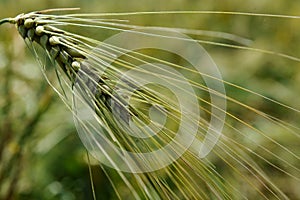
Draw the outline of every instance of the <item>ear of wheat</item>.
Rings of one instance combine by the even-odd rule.
[[[285,132],[290,137],[299,142],[298,126],[263,112],[238,100],[233,96],[226,96],[224,85],[244,92],[262,99],[298,116],[300,110],[229,82],[223,81],[221,75],[212,73],[208,70],[199,71],[189,64],[178,64],[151,53],[140,51],[136,48],[129,52],[127,47],[106,41],[102,41],[67,30],[68,27],[91,29],[115,30],[127,33],[122,39],[135,44],[147,40],[146,48],[156,47],[152,43],[158,41],[191,46],[194,43],[221,46],[273,55],[299,62],[299,58],[276,52],[248,47],[249,40],[230,34],[219,34],[188,29],[155,27],[148,29],[134,25],[125,24],[123,20],[100,18],[137,15],[174,14],[219,14],[253,16],[261,16],[260,14],[223,12],[191,12],[187,11],[93,14],[79,14],[51,15],[51,11],[61,11],[54,9],[25,14],[2,20],[0,24],[9,22],[15,24],[20,34],[24,39],[41,65],[46,79],[49,75],[47,70],[54,70],[58,78],[59,87],[54,83],[48,83],[54,88],[73,114],[79,135],[90,154],[102,163],[114,169],[105,168],[108,172],[112,169],[116,171],[135,199],[247,199],[250,195],[266,199],[288,199],[294,196],[285,193],[284,188],[273,179],[272,174],[287,177],[299,185],[300,179],[299,153],[291,150],[271,135],[235,114],[226,110],[226,101],[236,106]],[[221,43],[184,37],[182,33],[188,34],[218,36],[233,41],[239,45],[229,43]],[[281,150],[285,155],[276,155],[265,143],[257,141],[263,141]],[[205,64],[211,66],[211,60],[203,52],[196,60],[205,60]],[[289,18],[299,18],[294,16],[264,15],[266,17]],[[44,61],[38,51],[44,51],[50,62]],[[272,173],[261,167],[266,164],[272,168]],[[236,182],[229,181],[228,176],[235,176]],[[189,48],[178,45],[178,49],[182,48],[188,53]],[[115,188],[119,198],[127,198],[120,193]],[[200,112],[205,113],[205,117],[200,118]],[[225,114],[231,121],[224,121]],[[155,150],[156,154],[149,154]],[[225,168],[224,172],[218,169]],[[159,52],[160,56],[165,52]]]

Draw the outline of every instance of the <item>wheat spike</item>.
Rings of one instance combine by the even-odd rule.
[[[38,58],[38,49],[35,45],[44,50],[52,63],[60,69],[54,67],[63,91],[52,85],[73,114],[78,133],[88,151],[103,165],[114,169],[106,169],[108,177],[110,170],[115,170],[135,199],[247,199],[250,194],[263,199],[287,199],[292,198],[277,185],[267,171],[261,167],[261,163],[269,165],[276,173],[289,177],[299,184],[300,180],[299,154],[254,125],[226,109],[227,104],[233,104],[284,131],[299,142],[298,126],[269,115],[226,94],[225,87],[230,87],[262,99],[297,115],[300,111],[293,107],[224,80],[218,71],[211,72],[216,66],[210,57],[199,44],[205,44],[261,53],[265,55],[271,55],[298,62],[300,58],[286,54],[258,48],[250,47],[251,40],[232,34],[226,33],[178,28],[155,27],[147,28],[136,25],[129,25],[118,19],[100,19],[100,17],[169,14],[218,14],[298,19],[298,16],[291,16],[230,12],[202,11],[139,12],[127,13],[80,14],[52,15],[52,11],[68,11],[74,9],[51,9],[21,15],[1,20],[0,24],[7,23],[15,24],[21,36],[32,49],[34,55]],[[96,30],[101,29],[119,31],[123,33],[109,40],[102,41],[70,31],[66,27],[84,28]],[[160,57],[167,50],[174,50],[191,62],[187,64],[179,64]],[[209,41],[184,36],[183,34],[212,36],[232,41],[238,44]],[[140,43],[149,49],[159,47],[163,50],[158,56],[149,55],[137,48]],[[259,143],[259,139],[271,144],[284,152],[286,156],[277,155],[263,143]],[[118,41],[119,37],[129,41],[132,49],[110,42]],[[212,68],[192,68],[193,61]],[[240,180],[236,182],[228,181],[226,176],[234,176]],[[229,175],[224,174],[217,168],[224,165]],[[202,53],[189,54],[196,47]],[[66,90],[70,91],[73,102],[69,102],[70,98]],[[171,49],[164,48],[171,44],[176,45]],[[225,121],[225,116],[235,122]],[[207,116],[200,118],[200,111]],[[46,64],[40,61],[44,69]],[[123,198],[122,194],[118,194],[118,198]]]

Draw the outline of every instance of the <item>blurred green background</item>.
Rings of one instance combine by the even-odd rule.
[[[14,26],[7,24],[0,26],[0,195],[0,199],[62,199],[66,200],[81,199],[92,199],[91,187],[86,152],[77,135],[71,114],[62,102],[45,81],[34,58],[29,52]],[[62,7],[80,7],[82,12],[118,12],[141,11],[184,10],[204,10],[237,11],[294,15],[299,14],[300,8],[299,2],[292,0],[254,0],[242,1],[238,0],[228,1],[174,0],[170,1],[164,0],[112,0],[108,1],[100,0],[72,0],[56,1],[50,0],[30,1],[0,0],[0,18],[13,17],[21,13],[37,10]],[[300,63],[279,57],[242,50],[237,50],[209,45],[204,45],[217,64],[225,80],[237,84],[286,103],[296,108],[300,108],[299,98],[300,90]],[[132,19],[138,24],[220,31],[233,33],[253,40],[253,46],[300,57],[300,24],[300,20],[291,19],[220,15],[207,14],[209,15],[171,15],[143,16]],[[280,119],[296,121],[295,116],[258,99],[252,95],[239,92],[232,88],[227,88],[228,96],[232,96]],[[98,199],[116,199],[112,186],[98,165],[92,165],[95,175],[94,180]],[[242,118],[251,118],[236,105],[229,105],[229,110]],[[300,147],[290,141],[285,142],[295,146],[295,152],[300,152]]]

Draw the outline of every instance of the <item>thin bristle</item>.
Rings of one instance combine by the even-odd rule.
[[[213,11],[213,10],[211,11],[153,11],[137,12],[133,12],[105,13],[97,13],[85,14],[87,13],[81,14],[68,14],[67,16],[91,17],[112,16],[121,16],[140,15],[157,15],[162,14],[160,15],[171,14],[195,14],[193,15],[200,14],[209,14],[228,15],[232,15],[251,16],[263,17],[278,18],[296,19],[300,19],[300,16],[292,15],[280,15],[274,14],[258,13],[238,12],[215,11]]]
[[[74,8],[59,8],[47,9],[39,11],[36,13],[44,14],[52,12],[56,12],[69,11],[75,11],[80,10],[80,8],[76,8],[76,7]]]

